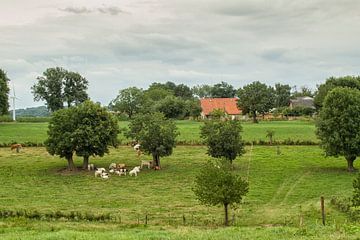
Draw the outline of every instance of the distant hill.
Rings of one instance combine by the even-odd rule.
[[[47,106],[40,106],[38,107],[34,107],[23,109],[16,109],[16,116],[19,117],[45,117],[50,116],[50,114],[46,107]],[[12,114],[12,110],[10,110],[10,115]]]

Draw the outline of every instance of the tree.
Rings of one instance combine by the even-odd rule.
[[[176,85],[174,89],[174,95],[177,97],[179,97],[185,100],[185,99],[189,99],[193,98],[192,92],[190,88],[187,86],[183,84],[178,84],[180,85]]]
[[[313,97],[314,95],[314,94],[311,89],[306,86],[302,86],[300,87],[300,91],[297,90],[296,86],[294,86],[294,92],[293,92],[291,97],[293,98],[300,97]]]
[[[78,73],[69,71],[59,67],[46,69],[42,76],[37,77],[38,82],[31,87],[35,102],[36,101],[45,101],[48,109],[52,112],[54,112],[60,109],[64,108],[64,102],[66,102],[68,107],[73,105],[77,105],[89,98],[86,92],[88,85],[88,81]]]
[[[158,102],[156,106],[156,110],[163,113],[166,118],[182,118],[185,116],[186,112],[186,108],[185,101],[180,98],[169,95],[170,96],[167,96],[162,100]]]
[[[62,158],[65,158],[68,162],[68,170],[75,171],[75,166],[73,160],[73,154],[76,148],[75,139],[73,138],[73,134],[76,129],[76,122],[74,117],[75,113],[75,108],[71,107],[72,108],[62,109],[55,112],[50,120],[48,128],[48,137],[45,143],[46,148],[48,152],[52,155],[58,155]]]
[[[207,121],[201,128],[201,137],[204,141],[208,148],[207,150],[207,154],[215,158],[224,158],[231,162],[238,156],[241,156],[244,152],[244,142],[242,141],[241,134],[242,128],[239,121]]]
[[[291,87],[288,85],[283,85],[279,83],[277,83],[276,85],[275,83],[274,95],[275,98],[274,107],[278,108],[281,107],[285,107],[289,106],[291,94]]]
[[[163,113],[153,112],[154,113],[142,114],[137,115],[130,123],[129,126],[129,131],[125,134],[127,137],[140,142],[142,150],[146,153],[152,155],[153,159],[153,166],[160,169],[160,157],[167,156],[171,155],[176,142],[175,141],[176,137],[178,134],[176,126],[174,122],[170,119],[166,119]]]
[[[75,146],[76,155],[83,157],[83,169],[87,169],[90,156],[98,156],[102,157],[104,154],[109,152],[108,146],[117,146],[117,136],[119,132],[119,127],[116,119],[103,107],[90,101],[86,101],[75,109],[75,113],[74,117],[76,122],[76,127],[72,135]]]
[[[66,71],[63,68],[58,67],[54,68],[49,68],[42,74],[44,75],[37,78],[38,82],[32,86],[32,92],[34,96],[34,100],[37,101],[44,100],[46,103],[46,105],[51,112],[54,112],[58,110],[63,108],[63,102],[62,86]]]
[[[236,91],[233,86],[227,83],[222,81],[223,82],[214,85],[211,89],[211,97],[214,98],[232,98],[236,95]]]
[[[0,115],[4,115],[8,113],[9,106],[8,99],[9,90],[8,82],[10,81],[5,71],[1,69],[0,70]]]
[[[200,103],[201,102],[197,99],[188,99],[190,100],[186,100],[185,105],[186,103],[186,109],[185,107],[186,113],[186,115],[184,116],[191,117],[194,119],[198,118],[200,116],[202,109]]]
[[[85,101],[88,99],[88,95],[86,91],[88,87],[88,81],[78,73],[76,72],[72,72],[66,71],[65,73],[63,85],[63,101],[66,102],[68,107],[74,105],[76,106]]]
[[[336,87],[347,87],[356,89],[360,90],[360,76],[343,76],[345,77],[341,77],[335,78],[337,77],[332,77],[328,78],[324,84],[319,85],[314,99],[314,103],[316,108],[320,110],[323,105],[323,102],[328,92],[329,92]]]
[[[192,90],[193,95],[197,96],[199,98],[206,98],[211,97],[211,93],[212,87],[209,85],[199,85],[192,87],[191,92]]]
[[[265,114],[267,112],[273,107],[273,100],[274,98],[273,89],[262,83],[257,81],[243,87],[239,89],[238,94],[239,97],[238,104],[239,109],[242,109],[243,114],[247,114],[247,113],[251,114],[254,123],[257,123],[257,113]]]
[[[275,131],[273,130],[267,130],[266,133],[266,137],[270,138],[269,139],[269,144],[272,145],[273,143],[273,138],[275,134]]]
[[[239,176],[232,171],[232,167],[228,161],[219,161],[216,163],[208,162],[205,167],[201,169],[199,175],[196,176],[195,183],[193,190],[197,198],[201,203],[212,206],[223,205],[225,214],[224,219],[224,225],[227,226],[229,225],[228,215],[228,210],[229,206],[234,207],[239,204],[240,204],[243,198],[248,192],[249,188],[248,183]]]
[[[321,142],[321,146],[324,150],[327,156],[344,156],[347,161],[348,167],[348,171],[350,172],[354,171],[353,161],[355,161],[356,157],[360,155],[360,91],[355,89],[345,88],[340,87],[332,89],[326,96],[316,124],[317,129],[316,133]]]
[[[132,115],[139,113],[143,103],[143,90],[135,87],[130,87],[119,91],[119,95],[110,103],[111,109],[117,111],[126,113],[130,119],[134,116]]]

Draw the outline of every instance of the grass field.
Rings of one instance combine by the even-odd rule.
[[[249,122],[243,123],[243,139],[246,141],[260,141],[258,140],[268,141],[266,134],[267,130],[274,130],[275,134],[274,139],[281,141],[288,139],[296,140],[317,142],[315,134],[315,127],[313,122],[301,121],[265,121],[258,124],[247,123]],[[46,139],[47,133],[47,123],[0,123],[0,143],[9,143],[13,142],[24,143],[26,142],[41,143]],[[177,126],[180,134],[177,139],[179,142],[194,143],[200,143],[200,126],[204,123],[193,121],[176,121]],[[129,122],[119,122],[120,128],[126,128]],[[121,133],[118,138],[123,141],[127,141]]]
[[[97,213],[109,213],[117,219],[117,223],[66,222],[62,221],[49,222],[20,219],[0,219],[0,239],[17,239],[21,236],[27,239],[58,237],[64,239],[72,238],[83,239],[115,238],[130,239],[159,239],[181,239],[185,238],[202,239],[244,239],[301,239],[355,239],[360,233],[359,223],[350,223],[347,217],[330,206],[329,201],[332,196],[350,196],[352,191],[352,181],[355,176],[346,172],[346,163],[344,159],[326,158],[317,146],[281,146],[281,155],[277,155],[276,147],[248,147],[246,154],[235,161],[235,169],[250,181],[250,191],[241,207],[233,211],[236,226],[228,229],[218,228],[222,224],[223,210],[219,207],[208,207],[199,204],[191,190],[194,178],[199,169],[209,158],[204,147],[194,147],[178,146],[171,157],[162,158],[162,171],[144,170],[136,177],[122,177],[114,176],[107,180],[96,179],[91,172],[78,172],[72,175],[61,170],[67,165],[65,160],[48,155],[43,148],[25,148],[18,155],[5,148],[0,148],[0,209],[27,209],[32,211],[47,212],[61,211],[66,212],[75,211]],[[106,167],[112,162],[123,162],[131,166],[139,165],[133,149],[124,146],[113,150],[103,158],[90,159],[95,165]],[[326,228],[320,227],[320,218],[319,199],[322,195],[326,198],[327,221],[330,225]],[[142,225],[147,214],[150,224],[144,228],[137,225],[138,221]],[[299,228],[299,218],[303,218],[304,227]],[[82,159],[76,159],[76,163],[80,165]],[[184,227],[182,216],[187,218]],[[359,163],[355,161],[355,167],[359,167]],[[147,155],[142,159],[150,159]]]

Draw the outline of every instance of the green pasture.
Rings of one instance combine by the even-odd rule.
[[[64,170],[66,164],[65,160],[47,154],[44,148],[24,148],[18,155],[6,148],[0,148],[0,209],[37,211],[42,213],[59,211],[66,212],[77,211],[85,213],[109,213],[117,221],[106,223],[51,221],[39,221],[23,219],[0,219],[0,239],[36,239],[38,235],[42,238],[113,239],[117,238],[124,239],[181,239],[185,238],[202,239],[276,239],[356,239],[356,233],[360,233],[359,224],[352,222],[343,214],[332,208],[329,202],[332,196],[352,196],[352,182],[355,175],[347,173],[345,159],[325,158],[322,151],[316,146],[281,146],[279,156],[276,147],[263,146],[247,147],[247,153],[235,160],[235,170],[249,180],[250,190],[241,207],[231,212],[236,227],[225,229],[221,227],[224,210],[220,207],[211,207],[200,205],[191,190],[194,179],[199,169],[209,158],[206,154],[206,148],[201,146],[178,146],[171,157],[162,158],[162,171],[147,170],[140,172],[138,177],[122,176],[112,176],[107,181],[94,177],[93,172],[81,171],[70,173]],[[113,150],[102,158],[94,158],[89,161],[100,167],[107,167],[111,162],[126,163],[130,168],[140,164],[132,147],[123,146]],[[325,196],[328,228],[320,227],[321,217],[319,203],[320,196]],[[148,226],[142,228],[146,214],[148,218]],[[76,158],[75,162],[79,167],[82,159]],[[150,159],[149,155],[141,157],[145,160]],[[360,168],[359,163],[355,160],[355,167]],[[304,226],[299,226],[301,217]]]
[[[263,121],[257,124],[246,122],[242,124],[243,128],[243,139],[246,141],[269,141],[266,137],[267,130],[271,130],[275,131],[274,140],[281,141],[288,139],[294,140],[318,142],[315,135],[315,126],[313,122],[305,121]],[[29,142],[34,143],[42,143],[47,137],[47,123],[0,123],[0,143],[10,143],[14,142],[23,143]],[[183,143],[193,143],[197,144],[200,143],[200,126],[204,123],[195,121],[187,121],[176,121],[177,126],[180,134],[177,139],[178,142]],[[126,128],[128,126],[128,122],[119,122],[119,126],[122,128]],[[118,138],[124,142],[127,141],[121,133]]]

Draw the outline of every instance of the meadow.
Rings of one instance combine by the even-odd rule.
[[[64,239],[74,238],[79,239],[182,239],[186,238],[197,239],[357,239],[360,234],[359,223],[353,222],[345,215],[332,207],[329,202],[333,196],[351,196],[353,175],[346,172],[346,163],[344,159],[325,158],[319,146],[281,146],[279,155],[276,147],[266,146],[248,146],[245,154],[235,160],[235,170],[250,182],[250,191],[241,206],[231,212],[234,227],[222,228],[223,211],[221,207],[202,206],[196,199],[191,189],[198,170],[208,159],[205,146],[177,146],[172,156],[162,158],[162,170],[156,171],[144,169],[137,177],[113,176],[106,181],[94,177],[92,172],[82,171],[71,173],[64,171],[66,164],[65,160],[47,154],[44,148],[25,148],[19,153],[12,152],[7,148],[0,148],[0,210],[24,210],[42,213],[51,213],[58,212],[69,213],[76,211],[83,214],[109,214],[111,220],[103,222],[97,222],[60,219],[51,221],[20,218],[10,218],[0,219],[0,239],[49,239],[53,238]],[[139,160],[131,147],[121,145],[102,158],[92,158],[90,161],[99,167],[107,167],[112,162],[123,162],[130,166],[139,165]],[[326,199],[327,227],[322,227],[319,201],[321,195]],[[80,166],[82,159],[76,158],[76,164]],[[144,227],[146,215],[149,223]],[[145,161],[150,156],[141,156]],[[359,163],[355,161],[355,167],[360,167]]]
[[[315,126],[313,121],[262,121],[258,124],[254,124],[249,122],[245,122],[242,124],[243,128],[243,139],[248,142],[257,141],[268,141],[266,134],[269,129],[275,131],[274,139],[277,141],[284,141],[288,139],[295,141],[300,141],[316,143],[318,142],[314,132],[315,130]],[[0,144],[8,144],[13,142],[22,143],[41,143],[47,138],[47,127],[48,123],[0,123]],[[195,121],[175,121],[180,134],[177,139],[178,143],[193,144],[197,144],[201,143],[200,134],[200,127],[204,123]],[[119,123],[120,128],[127,128],[128,122],[123,121]],[[119,136],[119,140],[124,143],[128,141],[121,133]]]

